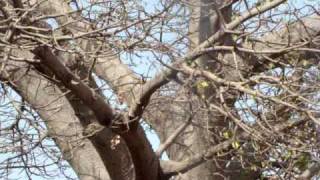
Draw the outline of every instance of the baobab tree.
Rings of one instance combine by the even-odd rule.
[[[1,106],[0,131],[1,145],[0,177],[6,179],[16,176],[22,171],[24,178],[32,179],[37,176],[52,178],[56,176],[67,178],[117,180],[135,179],[140,180],[169,180],[264,179],[307,179],[316,178],[320,170],[318,146],[319,135],[319,83],[320,79],[319,62],[319,38],[320,28],[319,1],[309,1],[304,2],[279,0],[254,1],[240,0],[159,0],[155,1],[131,0],[81,0],[77,1],[55,0],[0,0]],[[156,132],[162,144],[154,151],[145,133],[149,128]],[[163,153],[168,155],[167,159],[161,158]],[[70,175],[70,166],[76,175]]]

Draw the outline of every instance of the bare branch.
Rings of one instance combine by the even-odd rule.
[[[50,86],[48,80],[42,77],[36,71],[29,69],[27,63],[16,63],[12,64],[7,64],[5,69],[1,74],[1,81],[6,82],[22,96],[39,114],[49,128],[48,131],[50,137],[54,139],[63,154],[64,158],[69,162],[77,173],[79,178],[91,180],[98,178],[110,179],[109,175],[101,158],[88,138],[82,138],[82,131],[84,130],[76,114],[63,93],[56,87],[54,85]],[[13,53],[19,53],[19,55],[26,57],[32,56],[33,54],[18,50],[13,50]],[[19,66],[20,67],[19,71],[11,71],[11,68]],[[81,149],[79,146],[81,143]]]
[[[205,162],[209,159],[213,159],[212,158],[215,154],[224,150],[229,149],[234,141],[234,139],[229,139],[227,140],[222,142],[206,150],[201,154],[197,154],[187,160],[181,162],[169,161],[161,161],[161,166],[164,172],[167,176],[172,176],[189,171],[189,170],[194,168]],[[280,132],[294,127],[307,121],[307,119],[303,119],[298,121],[292,122],[288,122],[283,124],[279,124],[275,126],[276,131]],[[250,139],[251,134],[245,133],[247,132],[242,132],[237,136],[238,140],[245,139]]]
[[[198,75],[203,76],[219,84],[222,84],[226,86],[230,86],[234,88],[234,89],[251,95],[254,96],[269,100],[275,103],[281,104],[288,107],[289,108],[302,112],[308,115],[315,123],[320,124],[320,121],[312,115],[312,114],[308,109],[304,109],[294,104],[291,104],[276,97],[271,96],[267,96],[256,90],[253,90],[249,88],[244,87],[244,85],[250,82],[250,80],[247,82],[235,82],[226,80],[215,75],[215,74],[205,70],[198,70],[194,69],[187,65],[183,65],[182,67],[182,71],[188,74]]]
[[[187,121],[178,128],[177,128],[175,132],[174,132],[161,144],[160,145],[156,151],[156,153],[157,157],[161,157],[162,153],[172,144],[175,140],[188,126],[191,122],[192,121],[192,117],[190,117]]]
[[[303,172],[297,179],[300,180],[310,179],[317,174],[319,174],[320,170],[320,164],[318,162],[314,162],[311,166],[312,167],[310,167]]]
[[[109,127],[111,124],[115,116],[111,108],[105,101],[102,97],[89,87],[85,84],[63,65],[60,59],[54,55],[48,47],[39,47],[35,49],[34,48],[33,52],[36,56],[40,58],[42,63],[52,70],[55,75],[63,84],[80,98],[85,103],[93,110],[99,122],[103,125]]]
[[[267,3],[260,7],[256,7],[252,9],[245,13],[226,25],[225,29],[221,29],[205,41],[199,45],[192,51],[185,56],[185,57],[180,60],[177,61],[172,65],[169,67],[178,68],[184,63],[189,62],[194,60],[200,56],[206,51],[205,49],[209,47],[222,37],[228,32],[226,31],[232,30],[239,26],[240,24],[249,19],[257,15],[265,12],[284,3],[287,0],[277,0]],[[155,84],[163,85],[171,81],[167,80],[169,79],[176,76],[174,75],[179,71],[177,71],[173,69],[168,69],[161,72],[163,73],[158,75],[153,79],[149,81],[154,81],[155,81],[154,85]],[[150,90],[144,91],[149,93],[146,94],[151,94],[157,89],[154,89],[153,92]],[[144,96],[142,95],[143,98],[150,97],[149,95]],[[139,106],[145,106],[145,104],[139,104]],[[141,89],[148,89],[148,87],[143,88]],[[142,109],[140,108],[133,108],[136,109]],[[136,101],[139,102],[141,101]]]

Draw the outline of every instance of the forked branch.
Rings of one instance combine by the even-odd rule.
[[[101,96],[84,83],[70,71],[67,67],[63,65],[62,61],[56,56],[52,52],[49,47],[45,46],[39,46],[32,51],[40,59],[43,64],[47,66],[62,83],[83,101],[86,105],[92,109],[96,116],[99,122],[103,125],[109,127],[114,119],[115,115],[110,107]]]

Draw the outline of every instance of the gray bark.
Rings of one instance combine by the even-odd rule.
[[[80,179],[89,180],[97,180],[95,179],[109,180],[110,177],[98,153],[89,139],[82,136],[83,131],[84,129],[70,103],[59,89],[45,78],[40,76],[33,68],[29,69],[29,65],[25,63],[18,63],[12,64],[7,64],[5,70],[1,75],[1,79],[8,82],[12,88],[16,90],[39,114],[44,121],[46,123],[49,135],[55,142],[61,151],[64,157],[70,164]],[[12,53],[16,53],[24,57],[32,57],[32,54],[14,49]],[[19,70],[15,70],[17,65]]]
[[[133,130],[121,134],[122,138],[119,145],[114,149],[110,142],[117,135],[105,127],[102,131],[84,138],[83,133],[91,125],[99,122],[91,107],[81,101],[71,93],[62,95],[68,91],[61,86],[56,86],[38,74],[34,68],[28,69],[27,63],[18,63],[19,70],[15,70],[13,66],[7,65],[6,72],[1,75],[3,80],[7,81],[40,115],[47,124],[49,133],[61,150],[65,158],[72,166],[80,179],[114,179],[118,180],[131,179],[154,179],[164,179],[161,167],[157,158],[151,147],[141,126],[137,125]],[[162,97],[161,102],[155,93],[143,115],[140,104],[148,104],[149,98],[153,91],[146,91],[146,89],[157,89],[168,82],[143,85],[129,68],[110,52],[110,57],[97,59],[97,64],[94,68],[94,72],[108,83],[122,101],[126,102],[131,109],[129,117],[142,116],[144,120],[154,127],[162,142],[168,139],[181,125],[186,123],[193,113],[192,122],[167,150],[170,159],[176,161],[186,160],[201,156],[207,149],[220,143],[219,139],[213,138],[220,130],[229,125],[222,115],[206,111],[192,108],[206,106],[198,96],[203,94],[206,99],[212,98],[206,103],[219,103],[216,90],[211,86],[208,92],[201,92],[197,91],[197,95],[187,89],[182,88],[172,97]],[[191,49],[195,48],[217,32],[224,24],[229,22],[231,10],[227,8],[222,11],[223,18],[217,14],[217,10],[225,1],[212,1],[203,0],[199,1],[190,1],[192,13],[190,27],[190,33]],[[251,64],[250,59],[243,59],[242,53],[238,52],[234,54],[229,53],[207,53],[199,57],[196,62],[201,68],[217,74],[221,77],[231,81],[237,81],[242,77],[249,76],[250,70],[263,71],[255,64]],[[227,161],[230,160],[230,156],[222,157],[210,156],[205,162],[198,163],[188,171],[178,175],[176,179],[204,180],[221,179],[225,177],[231,179],[253,179],[258,176],[257,172],[243,171],[237,161],[226,168]],[[42,6],[40,10],[46,13],[64,13],[70,10],[67,4],[52,0]],[[314,30],[308,34],[317,35],[320,29],[318,16],[314,19],[310,18],[305,21]],[[79,27],[85,32],[89,28],[80,23],[72,25],[64,27],[73,32],[79,31]],[[214,43],[218,45],[229,45],[233,42],[230,37],[226,35]],[[227,105],[232,108],[238,94],[230,94],[227,99]],[[87,77],[86,73],[92,62],[85,62],[84,73],[79,75],[80,79]],[[61,24],[71,21],[74,17],[63,16],[57,20]],[[28,57],[33,55],[27,52],[15,50],[13,51],[20,56]],[[295,34],[301,33],[302,26],[298,26],[295,30],[291,40],[297,41]],[[92,42],[78,41],[80,48],[85,48]],[[258,43],[255,48],[260,49],[271,48],[263,44]],[[272,34],[266,39],[277,41],[277,37]],[[91,81],[90,88],[96,88],[95,84]],[[148,94],[142,98],[140,94]],[[258,59],[262,57],[253,57]]]

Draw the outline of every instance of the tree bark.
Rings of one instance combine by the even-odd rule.
[[[41,76],[31,67],[26,63],[21,63],[20,62],[13,64],[7,64],[5,70],[1,74],[1,79],[6,82],[22,96],[29,104],[32,107],[36,110],[47,126],[49,136],[54,140],[64,157],[70,164],[80,179],[89,180],[94,180],[98,179],[107,180],[111,179],[98,153],[89,139],[82,136],[84,128],[82,126],[74,110],[60,89]],[[13,53],[18,54],[23,57],[30,57],[31,53],[24,52],[19,50],[13,49]],[[20,70],[15,70],[17,66]]]
[[[172,138],[173,143],[167,150],[170,160],[186,162],[196,160],[195,165],[186,170],[181,170],[175,179],[200,180],[227,179],[254,179],[258,177],[260,172],[243,169],[238,160],[232,160],[232,154],[221,157],[212,154],[206,156],[206,150],[214,146],[215,153],[230,146],[230,141],[222,141],[219,134],[231,124],[232,120],[226,118],[226,114],[210,109],[211,105],[222,104],[234,111],[234,106],[240,91],[228,91],[223,102],[220,97],[224,92],[213,83],[203,91],[172,83],[171,85],[180,87],[171,97],[155,92],[176,77],[177,71],[171,70],[168,74],[164,73],[145,84],[116,56],[110,50],[110,57],[84,60],[84,66],[75,68],[84,70],[79,74],[75,71],[59,71],[58,65],[65,69],[62,60],[66,64],[70,62],[69,56],[63,53],[62,58],[54,54],[50,48],[44,49],[39,48],[36,54],[40,55],[46,67],[54,67],[50,70],[42,69],[42,73],[52,78],[52,72],[62,83],[56,82],[57,86],[40,75],[41,68],[35,69],[24,63],[20,62],[14,65],[6,65],[6,73],[2,73],[2,79],[6,81],[37,111],[47,124],[50,136],[54,139],[64,155],[81,179],[110,179],[123,180],[128,179],[149,180],[167,180],[171,175],[165,176],[162,167],[171,168],[182,164],[169,162],[160,164],[157,155],[153,150],[139,121],[141,117],[154,128],[160,137],[161,142],[168,140],[185,124],[178,137]],[[189,31],[190,48],[199,50],[198,54],[192,56],[192,62],[196,57],[195,64],[198,69],[202,69],[201,79],[195,76],[183,77],[183,82],[192,77],[193,85],[210,79],[209,75],[218,80],[229,82],[239,82],[253,73],[265,72],[265,67],[251,61],[261,60],[265,63],[264,57],[258,55],[244,58],[245,52],[232,50],[219,52],[209,51],[203,54],[201,50],[212,47],[208,39],[217,34],[213,44],[230,46],[234,45],[231,36],[224,30],[230,22],[231,14],[231,6],[224,6],[235,1],[211,0],[189,0],[191,16]],[[123,132],[116,129],[113,133],[110,129],[103,127],[99,129],[102,125],[109,126],[114,117],[113,109],[106,105],[101,92],[94,91],[98,96],[97,100],[87,92],[97,87],[89,73],[91,69],[102,79],[106,81],[118,96],[119,101],[128,103],[128,111],[122,116],[135,121],[127,125],[131,128]],[[303,39],[308,39],[319,34],[319,16],[314,19],[305,18],[306,24],[292,26],[294,31],[288,37],[286,32],[280,32],[280,39],[286,42],[298,42]],[[74,33],[91,31],[90,26],[83,24],[81,17],[64,15],[56,19],[59,24],[67,24],[63,29]],[[70,7],[66,2],[50,0],[40,6],[40,10],[45,14],[57,13],[62,14],[70,11]],[[100,44],[86,39],[77,39],[78,47],[84,50],[96,48]],[[259,50],[278,47],[259,42],[254,45],[245,43],[244,46]],[[17,56],[33,58],[29,52],[14,49]],[[279,37],[272,33],[263,38],[279,43]],[[271,57],[278,57],[289,50],[273,53]],[[307,26],[308,36],[298,36]],[[98,123],[98,131],[88,131]],[[275,6],[283,2],[278,0],[270,2]],[[185,74],[197,74],[191,68]],[[120,140],[119,144],[112,144],[113,139]],[[231,83],[224,83],[225,87],[235,85]],[[247,160],[252,161],[251,156],[244,156]],[[81,88],[77,90],[77,84],[81,84]],[[238,26],[231,23],[232,29]],[[181,73],[184,67],[179,66]],[[73,20],[80,21],[69,24]],[[256,10],[258,15],[260,10]]]

